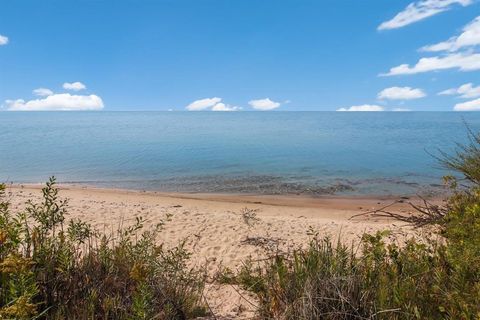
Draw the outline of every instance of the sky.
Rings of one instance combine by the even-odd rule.
[[[0,111],[77,110],[264,111],[480,111],[480,0],[246,0],[2,0],[0,7]]]

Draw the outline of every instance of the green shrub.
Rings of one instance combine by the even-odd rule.
[[[0,319],[28,319],[32,318],[59,319],[184,319],[207,314],[201,300],[205,277],[204,272],[186,267],[189,255],[182,245],[168,250],[157,244],[155,234],[161,231],[161,224],[153,230],[145,230],[140,217],[132,227],[122,229],[111,235],[100,234],[84,221],[72,220],[66,225],[67,202],[58,198],[58,190],[52,177],[43,190],[43,202],[36,204],[28,201],[25,212],[13,214],[4,198],[5,186],[0,186],[0,272]]]
[[[307,249],[299,249],[287,254],[275,254],[265,265],[255,266],[247,263],[236,276],[236,281],[246,289],[256,294],[260,306],[258,311],[260,318],[269,319],[448,319],[477,319],[480,315],[479,254],[478,250],[462,251],[451,245],[443,245],[433,242],[428,244],[420,243],[413,239],[400,246],[384,242],[385,232],[372,235],[367,234],[363,236],[361,254],[355,254],[354,248],[338,243],[334,246],[329,239],[313,238]]]

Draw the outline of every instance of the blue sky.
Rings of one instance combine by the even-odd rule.
[[[480,110],[480,27],[480,2],[473,0],[422,0],[418,1],[362,0],[133,0],[75,0],[2,0],[0,14],[0,104],[3,110],[80,110],[84,109],[127,110],[379,110],[409,109],[415,111],[438,110]],[[426,59],[415,67],[421,58]]]

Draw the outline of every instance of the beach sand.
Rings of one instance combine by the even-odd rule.
[[[358,242],[363,233],[389,229],[402,238],[414,234],[412,228],[396,221],[368,216],[362,216],[352,219],[354,215],[380,208],[400,199],[400,197],[335,197],[307,198],[284,196],[265,196],[202,194],[172,194],[156,192],[133,191],[61,185],[60,197],[69,199],[68,208],[69,218],[79,218],[90,223],[100,231],[111,232],[121,226],[132,225],[137,217],[143,217],[147,228],[164,221],[165,225],[157,238],[167,246],[176,246],[182,241],[186,241],[186,247],[192,254],[192,265],[205,266],[212,277],[221,266],[235,271],[246,258],[261,259],[265,251],[265,246],[277,246],[285,250],[306,244],[311,237],[311,231],[316,232],[321,236],[329,236],[336,240],[340,234],[343,241]],[[205,297],[218,318],[247,318],[252,315],[251,296],[248,301],[237,292],[238,288],[225,285],[211,284],[207,288]],[[40,200],[41,194],[41,185],[12,185],[7,189],[13,209],[22,209],[28,199]],[[414,211],[407,202],[414,199],[401,199],[402,203],[397,203],[388,209],[406,214]],[[254,210],[257,219],[250,225],[245,223],[242,213],[245,209]]]

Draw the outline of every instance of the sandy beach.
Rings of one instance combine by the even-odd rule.
[[[166,223],[157,238],[166,245],[173,247],[184,241],[188,250],[192,253],[192,265],[205,266],[212,278],[220,268],[225,267],[235,271],[247,258],[261,259],[267,247],[278,247],[284,250],[295,247],[305,245],[312,236],[312,232],[335,239],[340,235],[344,242],[358,242],[363,233],[387,229],[402,237],[410,235],[414,232],[411,228],[395,221],[366,215],[351,219],[353,215],[378,209],[395,201],[401,200],[389,209],[406,214],[413,211],[408,202],[419,200],[388,197],[332,197],[310,198],[279,196],[226,195],[216,194],[170,194],[166,193],[109,189],[62,185],[60,189],[60,198],[68,198],[68,218],[79,218],[90,223],[99,231],[110,232],[121,226],[131,225],[138,217],[142,217],[146,228],[152,227],[162,221]],[[237,293],[238,289],[212,284],[207,291],[206,296],[215,312],[226,317],[248,317],[249,303]],[[7,189],[13,209],[20,210],[25,206],[25,202],[30,199],[40,200],[42,185],[12,185]],[[256,217],[250,224],[246,223],[242,214],[245,210],[254,210]]]

